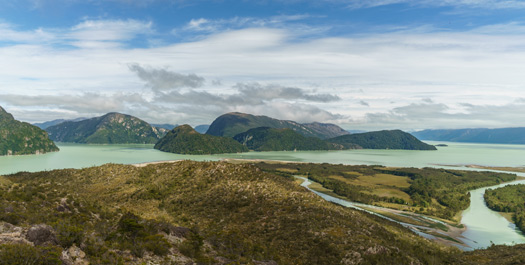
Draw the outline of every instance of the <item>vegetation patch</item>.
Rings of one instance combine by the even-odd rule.
[[[518,184],[516,185],[508,185],[500,188],[494,189],[488,189],[485,191],[484,198],[486,203],[489,208],[495,211],[502,212],[506,214],[508,220],[508,214],[511,214],[512,220],[521,231],[525,233],[525,184]]]
[[[363,166],[341,165],[303,163],[299,164],[282,164],[278,165],[261,162],[256,165],[270,172],[279,172],[283,174],[290,174],[282,170],[288,168],[298,171],[293,174],[306,176],[311,180],[319,183],[328,190],[351,201],[385,206],[396,209],[405,209],[413,212],[425,214],[449,220],[459,221],[457,214],[469,207],[470,200],[469,190],[481,187],[494,185],[516,179],[516,175],[503,173],[452,170],[429,168],[389,168],[381,166]]]

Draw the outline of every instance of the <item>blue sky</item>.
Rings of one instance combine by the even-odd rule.
[[[274,1],[96,0],[32,0],[10,1],[0,0],[0,104],[18,119],[30,122],[38,122],[61,118],[91,117],[114,111],[130,114],[154,123],[209,124],[217,116],[230,111],[238,111],[306,122],[316,121],[336,123],[347,129],[405,129],[525,126],[525,78],[525,1],[459,0],[432,1],[428,0],[292,0]]]

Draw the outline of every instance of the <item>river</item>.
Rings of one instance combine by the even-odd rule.
[[[180,155],[162,152],[152,149],[153,145],[90,145],[57,143],[61,151],[42,155],[0,157],[0,174],[9,174],[21,171],[27,171],[32,172],[65,168],[80,168],[101,165],[107,163],[113,163],[134,164],[148,162],[185,159],[203,161],[212,161],[224,159],[259,159],[318,163],[380,165],[400,167],[444,167],[468,165],[474,165],[512,167],[520,167],[525,166],[525,145],[476,144],[468,143],[447,143],[448,147],[438,147],[437,151],[376,150],[315,151],[287,152],[255,152],[236,154],[214,155]],[[485,189],[479,189],[471,192],[471,205],[463,214],[462,223],[467,226],[467,230],[463,233],[465,243],[473,248],[488,247],[491,243],[502,244],[525,243],[525,238],[513,225],[504,218],[486,207],[482,197]],[[443,142],[427,142],[431,144],[443,144]]]

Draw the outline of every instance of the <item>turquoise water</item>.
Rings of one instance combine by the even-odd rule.
[[[261,159],[289,161],[342,164],[362,164],[371,165],[375,164],[388,166],[409,167],[419,167],[453,165],[464,165],[473,164],[491,166],[525,166],[525,145],[495,145],[479,144],[447,143],[449,147],[438,147],[437,151],[378,150],[313,151],[287,152],[253,152],[237,154],[209,155],[180,155],[162,152],[153,149],[153,145],[88,145],[59,143],[60,152],[39,155],[0,157],[0,174],[8,174],[20,171],[27,171],[32,172],[46,170],[66,168],[80,168],[99,165],[107,163],[120,163],[129,164],[158,161],[186,159],[202,161],[209,160],[218,160],[227,158],[238,159]],[[434,144],[440,142],[428,142]]]
[[[27,171],[31,172],[65,168],[81,168],[100,165],[107,163],[115,163],[132,164],[159,161],[188,159],[202,161],[212,161],[224,159],[261,159],[287,161],[342,164],[354,164],[379,165],[403,167],[444,167],[462,165],[507,166],[517,167],[525,166],[525,145],[474,144],[470,143],[446,143],[448,147],[438,147],[437,151],[376,150],[317,151],[285,152],[254,152],[237,154],[217,155],[180,155],[162,152],[153,149],[153,145],[88,145],[59,143],[60,152],[41,155],[0,157],[0,174],[9,174],[21,171]],[[463,235],[467,244],[473,248],[486,247],[493,243],[502,244],[525,243],[525,238],[514,226],[501,216],[486,207],[482,198],[484,188],[471,192],[471,207],[463,213],[462,223],[466,225],[468,229]],[[444,142],[427,142],[431,144],[436,144]]]

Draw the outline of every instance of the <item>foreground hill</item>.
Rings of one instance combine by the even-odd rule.
[[[5,264],[126,264],[377,264],[519,264],[524,257],[522,245],[512,247],[500,246],[463,253],[456,249],[439,245],[417,235],[402,226],[373,215],[330,203],[294,183],[292,179],[266,172],[252,165],[220,162],[202,162],[183,161],[170,164],[158,164],[139,167],[112,164],[78,170],[70,169],[18,174],[0,178],[0,263]]]
[[[329,143],[315,137],[306,137],[289,128],[282,129],[263,127],[258,127],[239,134],[234,137],[234,139],[247,147],[248,149],[256,151],[291,151],[298,150],[296,151],[305,150],[340,150],[343,146]]]
[[[417,235],[402,226],[362,212],[329,203],[284,177],[263,172],[254,166],[229,164],[224,162],[199,162],[183,161],[171,164],[150,165],[142,168],[122,165],[109,165],[79,170],[69,169],[35,173],[22,173],[5,178],[1,187],[0,205],[10,211],[0,210],[0,219],[10,223],[1,226],[13,235],[0,246],[0,258],[14,258],[34,252],[43,252],[50,261],[54,252],[85,253],[83,260],[96,264],[161,264],[258,264],[409,264],[439,264],[452,260],[459,251],[440,246]],[[22,245],[13,245],[15,240],[27,246],[22,253]],[[29,242],[35,243],[35,247],[28,246]]]
[[[333,138],[326,140],[329,142],[342,145],[348,148],[352,148],[353,145],[357,145],[365,149],[391,149],[414,150],[436,150],[436,147],[426,144],[422,142],[412,135],[399,130],[389,130],[381,131],[346,135]]]
[[[238,134],[254,128],[262,127],[279,128],[288,128],[308,137],[315,137],[323,139],[331,138],[337,136],[349,134],[349,133],[338,126],[333,124],[312,123],[302,124],[292,121],[280,120],[264,116],[257,116],[249,114],[235,112],[225,114],[217,118],[210,126],[206,133],[210,135],[229,137],[233,137]]]
[[[152,127],[150,124],[138,118],[128,115],[117,113],[108,113],[106,115],[76,122],[72,121],[67,121],[54,126],[48,127],[46,130],[52,140],[61,142],[87,143],[92,144],[128,144],[132,143],[149,144],[155,143],[168,131],[164,129]]]
[[[201,134],[196,131],[189,125],[181,125],[169,132],[155,144],[154,148],[162,151],[180,154],[213,154],[230,153],[247,152],[248,150],[245,146],[230,138],[223,137],[203,134]]]
[[[489,129],[483,128],[473,129],[429,130],[425,130],[411,133],[417,138],[423,140],[445,141],[456,142],[488,143],[511,144],[525,144],[525,127],[519,127],[515,128],[509,128]]]
[[[50,140],[47,133],[43,130],[31,124],[15,120],[13,116],[5,111],[1,106],[0,109],[0,156],[9,155],[43,154],[44,153],[58,151],[58,147]]]

